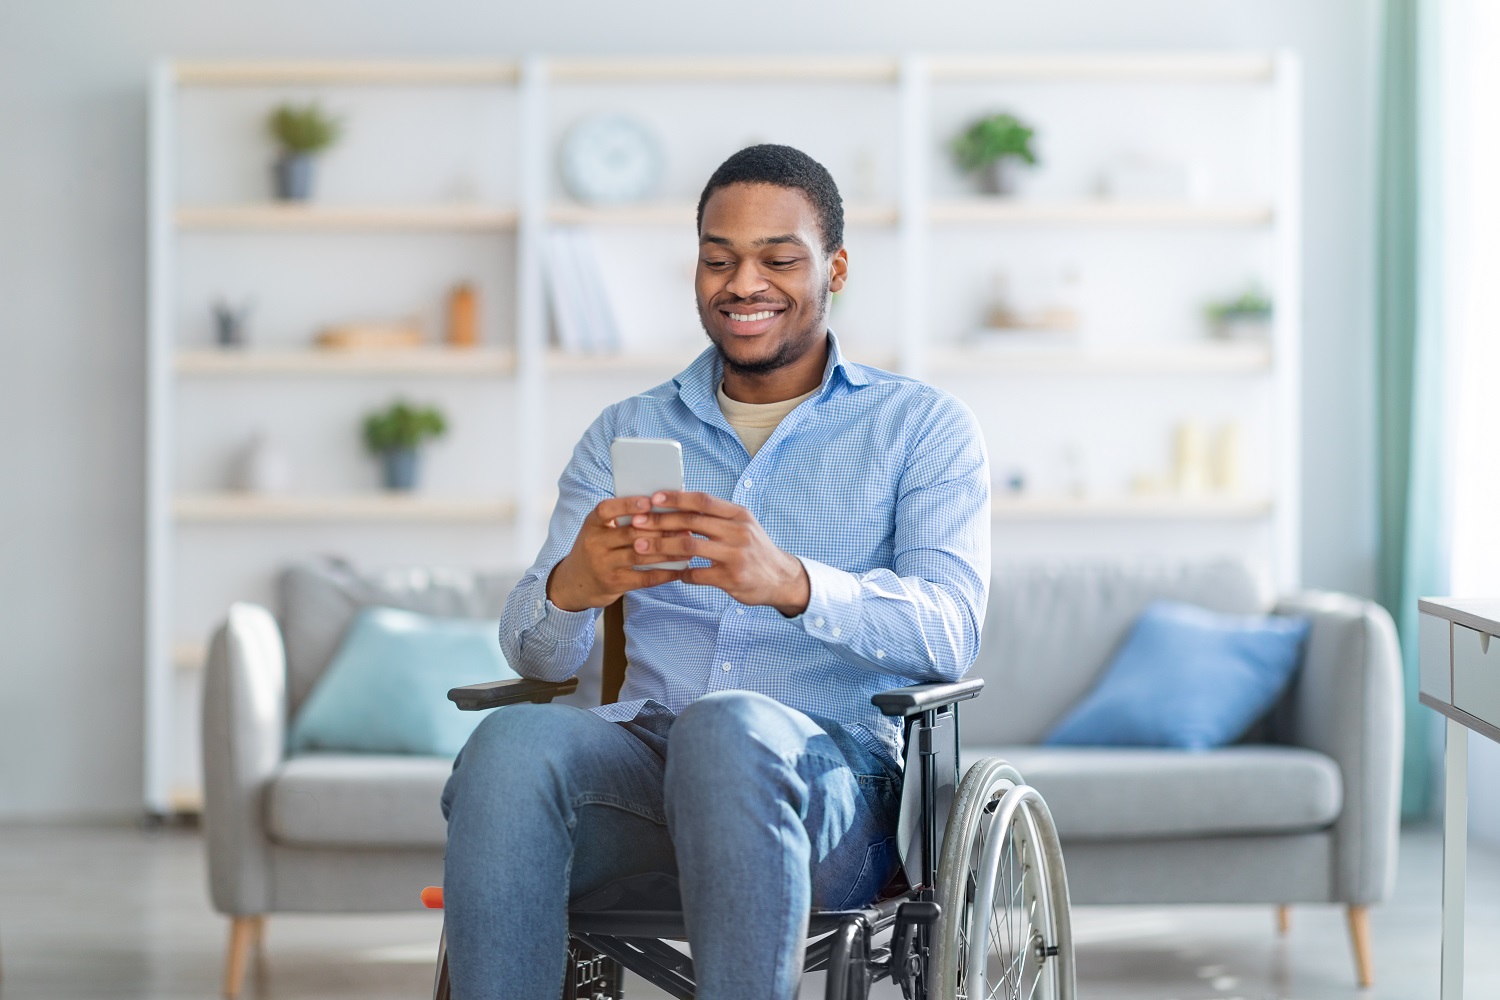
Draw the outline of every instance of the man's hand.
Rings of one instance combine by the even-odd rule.
[[[769,605],[789,617],[805,612],[810,596],[810,583],[802,563],[773,543],[748,509],[702,492],[667,491],[654,494],[651,503],[676,509],[666,513],[635,513],[631,526],[641,533],[631,541],[636,562],[649,555],[649,561],[701,557],[713,564],[707,568],[689,568],[675,575],[686,583],[718,587],[744,605]]]
[[[616,518],[625,523],[634,515],[650,511],[652,504],[646,496],[605,499],[585,518],[569,554],[553,568],[546,585],[547,596],[558,609],[576,611],[594,607],[606,607],[628,591],[679,580],[684,573],[671,570],[634,570],[632,566],[659,560],[642,560],[633,546],[661,538],[661,531],[632,526],[615,527]]]

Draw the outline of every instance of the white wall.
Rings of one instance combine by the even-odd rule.
[[[1063,0],[1045,5],[1009,0],[833,3],[773,0],[716,14],[697,2],[614,3],[603,0],[524,4],[479,0],[265,0],[250,5],[181,0],[6,0],[0,4],[0,408],[7,434],[0,497],[0,817],[131,813],[140,805],[142,586],[145,109],[147,68],[156,57],[481,55],[551,52],[704,52],[1055,49],[1294,48],[1305,58],[1306,271],[1304,580],[1310,585],[1370,592],[1374,551],[1370,320],[1376,5],[1365,0]]]

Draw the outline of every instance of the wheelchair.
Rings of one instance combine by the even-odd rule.
[[[898,985],[905,1000],[1074,1000],[1076,989],[1067,882],[1055,825],[1042,797],[1004,759],[984,758],[971,764],[960,781],[958,704],[980,694],[982,679],[912,685],[875,695],[871,702],[886,715],[905,719],[905,773],[897,838],[902,862],[890,883],[870,905],[848,910],[813,909],[809,917],[804,972],[826,971],[826,1000],[866,1000],[873,983],[888,978]],[[569,943],[562,1000],[622,1000],[625,969],[681,1000],[695,997],[692,958],[669,943],[688,939],[680,910],[628,909],[569,911]],[[543,703],[576,690],[577,679],[557,683],[514,679],[452,689],[447,696],[462,710],[482,710],[526,702]],[[615,605],[605,613],[605,700],[612,700],[623,680],[623,616]],[[434,1000],[450,1000],[445,934],[440,940]],[[430,886],[421,897],[429,908],[442,908],[442,888]]]

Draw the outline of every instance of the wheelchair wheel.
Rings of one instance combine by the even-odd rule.
[[[1005,761],[992,758],[975,763],[963,777],[945,834],[936,883],[936,899],[942,908],[932,949],[933,1000],[1073,1000],[1075,987],[1068,895],[1062,858],[1051,816],[1039,794]]]

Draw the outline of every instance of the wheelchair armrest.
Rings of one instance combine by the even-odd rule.
[[[448,693],[448,697],[460,710],[471,711],[484,710],[517,703],[546,703],[557,697],[569,694],[576,690],[578,682],[576,677],[560,682],[549,682],[524,678],[514,678],[453,688]]]
[[[983,678],[973,678],[955,682],[918,684],[882,692],[872,696],[871,703],[885,715],[905,717],[973,698],[979,694],[984,685]]]

